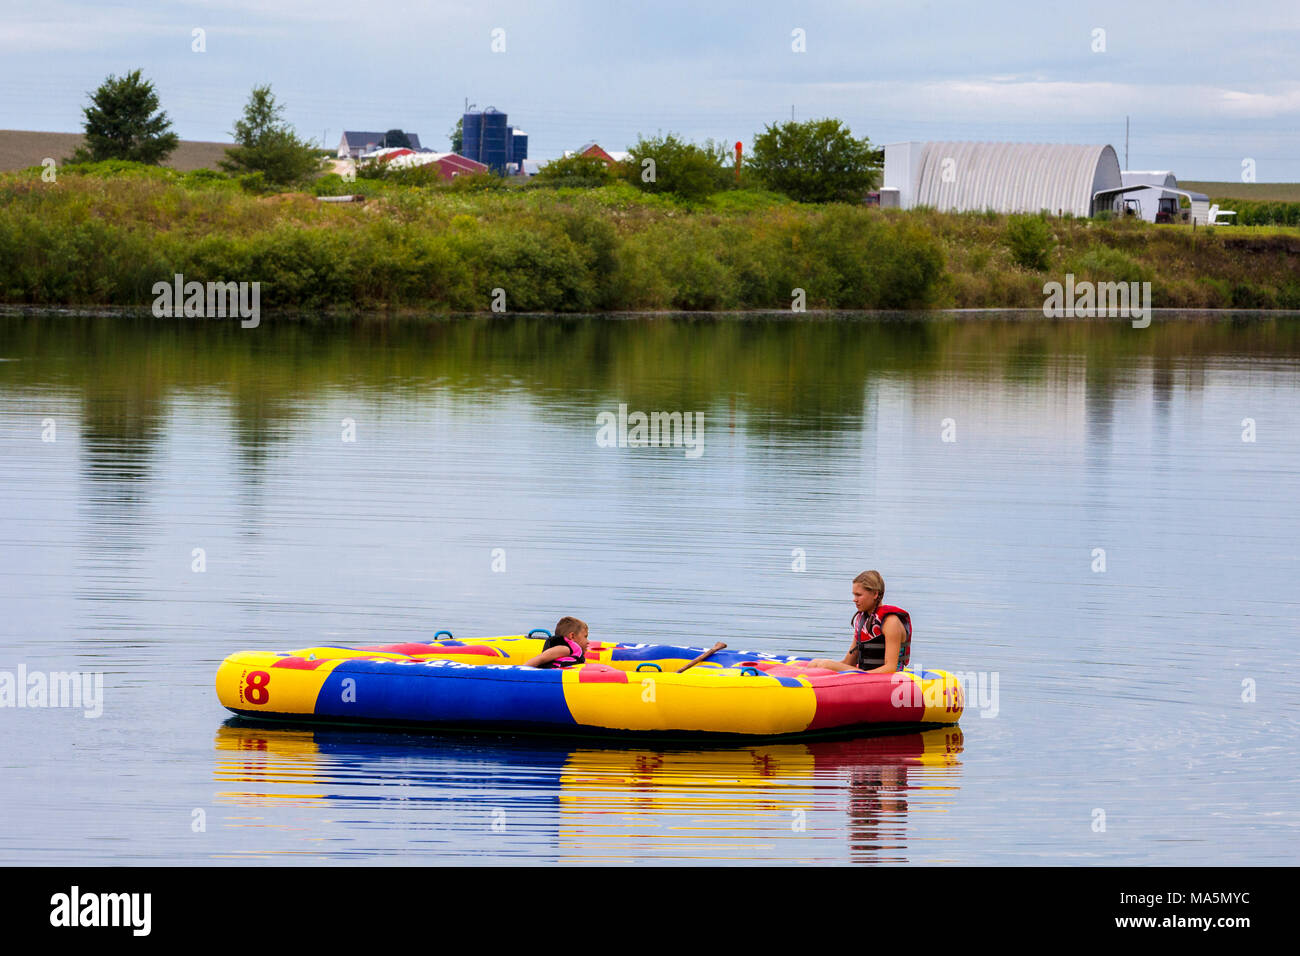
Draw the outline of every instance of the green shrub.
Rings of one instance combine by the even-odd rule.
[[[1300,310],[1300,280],[1285,283],[1279,288],[1277,296],[1277,308],[1292,310]]]
[[[1044,216],[1038,215],[1013,215],[1009,217],[1006,232],[1006,239],[1013,261],[1024,268],[1040,271],[1045,270],[1049,264],[1051,252],[1055,244],[1049,224]]]
[[[764,210],[779,206],[791,204],[795,201],[780,193],[758,188],[742,188],[716,193],[709,198],[709,206],[721,212],[751,212]]]
[[[638,189],[653,194],[669,194],[687,201],[700,201],[714,193],[731,187],[733,174],[725,165],[727,154],[726,149],[709,142],[700,146],[680,140],[671,133],[650,138],[642,137],[629,151],[629,158],[620,165],[620,175]]]
[[[0,294],[8,301],[42,304],[82,304],[137,305],[152,299],[148,294],[154,281],[171,274],[167,269],[167,255],[155,237],[117,222],[93,217],[78,221],[56,216],[9,215],[0,217]]]
[[[668,194],[654,194],[643,192],[624,180],[617,180],[610,185],[594,189],[583,189],[581,194],[585,202],[608,209],[628,210],[638,208],[645,210],[666,210],[679,208],[679,204]],[[556,190],[557,198],[564,198],[579,191]]]
[[[256,171],[238,176],[237,181],[241,189],[249,193],[257,194],[266,193],[272,188],[261,171]]]
[[[1105,246],[1096,246],[1089,249],[1083,254],[1072,260],[1069,271],[1081,277],[1086,276],[1112,282],[1150,281],[1150,274],[1140,264],[1120,250]]]
[[[508,184],[503,177],[491,171],[457,175],[449,180],[440,181],[440,187],[450,192],[461,193],[468,193],[503,190],[508,188]]]
[[[200,168],[184,174],[179,178],[180,184],[188,189],[239,189],[239,184],[226,174],[207,168]]]
[[[1220,308],[1230,306],[1232,299],[1232,291],[1229,283],[1225,280],[1203,275],[1196,278],[1196,284],[1206,291],[1209,302],[1208,307]]]
[[[175,181],[180,175],[176,170],[151,164],[121,159],[106,159],[106,160],[83,162],[69,162],[60,167],[60,172],[103,178],[134,177],[163,182]]]
[[[881,172],[877,152],[866,138],[855,139],[839,119],[825,119],[771,124],[755,137],[748,166],[767,187],[799,201],[808,203],[861,202],[878,183]]]
[[[331,172],[316,179],[312,185],[314,196],[338,196],[349,195],[356,192],[356,183],[344,179],[340,174]]]
[[[620,269],[619,240],[615,229],[607,219],[589,211],[565,210],[557,216],[557,225],[574,245],[583,262],[585,271],[591,278],[593,285],[593,305],[597,308],[616,308],[614,292],[618,284],[617,275]]]
[[[480,299],[473,307],[481,311],[489,307],[492,290],[499,287],[505,290],[508,311],[590,311],[596,303],[596,290],[580,250],[564,233],[547,230],[510,228],[497,230],[476,251],[475,263],[481,276]]]
[[[692,233],[684,230],[662,243],[657,265],[671,290],[669,303],[672,308],[687,310],[713,310],[734,307],[736,299],[729,272],[713,251],[703,246]]]
[[[596,157],[574,155],[551,161],[542,166],[538,173],[528,180],[528,187],[565,187],[596,188],[604,186],[614,181],[614,177],[603,160]]]
[[[944,275],[945,263],[942,251],[932,234],[918,226],[901,222],[894,227],[892,236],[886,239],[886,249],[879,276],[877,307],[889,309],[909,309],[930,305]]]
[[[1270,293],[1256,285],[1243,282],[1234,283],[1231,289],[1231,304],[1233,308],[1254,309],[1261,309],[1274,307]]]
[[[814,220],[799,220],[789,235],[789,243],[797,257],[794,286],[806,289],[809,304],[846,309],[898,309],[928,305],[933,301],[944,272],[944,258],[936,239],[929,231],[908,220],[886,219],[863,207],[835,205]]]
[[[229,251],[247,257],[246,281],[260,281],[262,301],[267,306],[317,308],[348,306],[352,301],[352,284],[349,272],[350,256],[356,241],[345,232],[301,228],[295,225],[285,224],[252,237],[246,251],[241,245],[232,247]]]

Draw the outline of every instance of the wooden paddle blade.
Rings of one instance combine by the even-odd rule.
[[[699,663],[705,660],[718,651],[726,648],[728,646],[723,642],[717,642],[714,646],[702,654],[679,669],[676,673],[682,673]]]

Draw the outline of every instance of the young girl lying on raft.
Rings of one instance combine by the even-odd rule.
[[[589,645],[587,624],[573,617],[566,616],[560,619],[554,629],[554,635],[546,640],[541,653],[526,662],[525,666],[544,668],[562,668],[585,663],[585,653]]]

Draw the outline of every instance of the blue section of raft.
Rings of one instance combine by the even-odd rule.
[[[708,648],[695,648],[666,645],[646,645],[638,647],[615,646],[611,660],[616,661],[632,661],[655,660],[680,658],[687,661],[692,660],[705,652]],[[727,667],[737,667],[746,662],[769,662],[786,663],[807,660],[786,655],[772,655],[750,651],[742,651],[726,649],[714,653],[698,667],[718,666]]]
[[[452,662],[408,663],[346,659],[329,673],[316,700],[315,715],[373,720],[507,724],[518,723],[569,726],[577,725],[565,702],[561,671],[514,667],[480,667]],[[436,694],[429,680],[437,679]]]

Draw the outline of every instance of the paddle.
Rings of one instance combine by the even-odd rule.
[[[711,648],[678,670],[677,673],[682,673],[705,660],[718,651],[726,648],[728,646],[723,642],[718,642]]]

